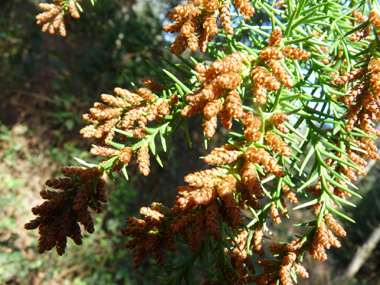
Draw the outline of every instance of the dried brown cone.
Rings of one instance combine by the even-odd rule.
[[[288,185],[284,184],[282,187],[282,191],[285,196],[291,203],[298,204],[298,200],[295,194],[293,193]]]
[[[306,60],[310,58],[311,54],[310,52],[294,47],[288,46],[284,46],[281,50],[285,56],[286,57],[291,59],[300,60]]]
[[[194,204],[197,205],[207,205],[217,198],[216,197],[218,196],[216,195],[216,191],[212,188],[203,187],[201,188],[196,190],[191,193],[190,201]]]
[[[355,16],[355,21],[358,23],[363,23],[367,20],[366,19],[359,11],[360,10],[354,10],[353,13],[354,18]]]
[[[142,263],[146,257],[147,256],[147,252],[145,248],[145,244],[141,244],[139,245],[134,257],[134,261],[133,266],[135,269],[139,268],[142,264]]]
[[[271,59],[279,60],[283,58],[283,56],[282,52],[278,49],[274,47],[270,46],[269,46],[265,48],[259,53],[260,59],[261,61],[265,62]]]
[[[156,251],[159,247],[161,242],[161,240],[157,232],[151,232],[153,233],[148,234],[147,238],[145,242],[145,248],[148,253]]]
[[[203,100],[211,101],[217,99],[222,96],[224,89],[223,91],[223,87],[217,84],[208,84],[210,85],[206,85],[205,88],[203,88],[201,92]]]
[[[214,117],[208,118],[204,117],[202,125],[202,128],[207,138],[211,138],[214,136],[217,126],[217,118],[215,115]]]
[[[93,180],[101,176],[103,173],[101,172],[99,167],[91,167],[93,168],[88,168],[83,171],[80,175],[80,179],[84,180],[85,181]]]
[[[152,90],[160,92],[164,90],[166,88],[163,85],[149,78],[142,78],[141,81],[144,85]]]
[[[245,151],[244,156],[245,160],[254,163],[261,163],[268,171],[272,172],[275,176],[280,177],[284,177],[285,173],[281,166],[277,164],[276,160],[267,152],[263,149],[258,149],[254,147],[250,147]]]
[[[232,176],[226,176],[225,178],[221,179],[218,185],[218,191],[219,197],[223,200],[229,199],[231,197],[236,186],[236,179]]]
[[[230,72],[239,73],[242,71],[245,66],[244,64],[241,56],[245,56],[241,53],[234,53],[225,57],[221,60],[215,60],[212,64],[211,66],[213,71],[217,74],[225,73]]]
[[[163,28],[163,31],[167,33],[176,33],[180,31],[181,31],[182,25],[183,27],[184,21],[182,20],[180,21],[176,21],[173,23],[166,24]],[[145,85],[148,87],[150,86]]]
[[[44,200],[49,200],[51,199],[59,193],[55,191],[45,190],[41,190],[39,194],[40,194],[41,198],[46,199]],[[48,180],[45,182],[47,186],[51,187],[54,185],[59,186],[60,186],[61,183],[58,184],[60,185],[57,185],[54,180],[52,181],[53,180]],[[51,184],[52,186],[50,186]]]
[[[380,27],[380,16],[376,11],[372,10],[369,15],[369,22],[372,24],[376,27]]]
[[[245,223],[245,220],[240,211],[237,202],[232,198],[234,197],[230,197],[229,199],[223,201],[223,208],[222,215],[223,219],[227,225],[231,228],[244,227]]]
[[[234,118],[238,119],[242,118],[243,114],[242,101],[241,101],[239,93],[235,90],[231,90],[226,97],[225,107],[231,117]]]
[[[235,8],[240,10],[240,12],[245,20],[249,20],[251,16],[255,15],[255,11],[249,0],[234,0],[234,4]]]
[[[191,37],[196,31],[199,25],[198,19],[189,19],[191,20],[186,20],[183,24],[181,28],[181,32],[182,36],[186,37],[187,38]]]
[[[222,233],[220,227],[218,219],[219,215],[219,206],[217,202],[213,202],[206,208],[205,213],[205,224],[207,229],[211,236],[213,236],[216,241],[221,241],[222,237]]]
[[[186,176],[185,175],[184,181],[188,183],[190,186],[197,187],[197,188],[205,186],[206,187],[213,187],[217,184],[218,180],[218,175],[223,174],[227,172],[227,170],[223,168],[214,168],[212,169],[202,170],[198,172],[192,173]]]
[[[139,88],[138,92],[139,96],[140,96],[145,100],[150,102],[154,101],[155,98],[153,94],[149,89],[145,88]]]
[[[266,70],[263,67],[259,66],[253,69],[251,73],[251,76],[256,85],[263,85],[269,90],[278,90],[280,87],[280,85],[274,77]]]
[[[361,95],[366,91],[367,91],[367,82],[366,80],[364,81],[358,82],[348,93],[343,99],[343,103],[348,106],[352,105],[352,104],[356,99],[357,97]]]
[[[101,120],[109,120],[118,117],[123,113],[121,109],[112,107],[108,107],[100,103],[95,103],[93,108],[90,109],[90,112],[96,119]]]
[[[280,43],[282,39],[282,32],[281,28],[276,28],[271,34],[269,38],[268,44],[269,46],[273,46]]]
[[[109,157],[115,156],[119,154],[120,152],[120,150],[118,150],[112,147],[105,147],[97,146],[93,148],[92,147],[91,152],[90,150],[91,154],[100,156]]]
[[[204,8],[208,11],[206,12],[212,13],[216,11],[219,7],[219,1],[217,0],[203,0],[203,4]]]
[[[170,100],[172,104],[177,105],[179,102],[179,98],[177,94],[173,94],[170,96]]]
[[[77,7],[75,1],[71,0],[70,2],[69,0],[69,11],[72,17],[76,19],[79,19],[80,17],[79,9]]]
[[[221,75],[217,77],[219,85],[226,89],[233,89],[241,85],[242,81],[242,79],[239,74],[237,74],[233,72],[229,72]]]
[[[190,236],[191,251],[194,252],[198,250],[200,245],[205,241],[206,235],[206,228],[204,220],[205,218],[205,214],[201,212],[202,213],[198,213],[194,223],[194,226]]]
[[[126,147],[122,149],[119,154],[119,160],[123,163],[127,165],[129,162],[131,158],[133,151],[134,150],[130,147]]]
[[[368,72],[373,73],[379,73],[380,71],[380,58],[378,57],[374,57],[369,61],[368,68]]]
[[[263,196],[263,191],[261,185],[261,183],[257,176],[256,168],[253,164],[249,162],[245,162],[240,171],[240,173],[242,180],[243,184],[247,186],[250,190],[252,194],[254,194],[257,199],[261,199],[265,196]]]
[[[180,5],[176,6],[173,10],[173,17],[168,17],[174,20],[176,20],[180,18],[185,19],[190,19],[198,17],[201,13],[201,12],[200,8],[196,7],[193,5],[189,5],[183,4],[185,5]]]
[[[287,119],[287,115],[283,113],[279,112],[280,113],[276,113],[272,114],[269,120],[271,124],[278,128],[279,125],[285,123]]]
[[[333,217],[330,213],[327,213],[324,218],[325,218],[326,224],[338,235],[342,237],[344,237],[346,236],[346,232],[343,228]]]
[[[225,129],[230,130],[232,127],[232,118],[229,113],[225,108],[223,108],[220,114],[220,120],[224,128],[227,128]]]
[[[211,151],[211,153],[205,156],[204,161],[209,164],[213,165],[218,164],[224,164],[231,163],[236,160],[238,159],[238,157],[243,153],[234,146],[228,144],[224,146],[219,148],[215,148],[215,149]]]
[[[197,102],[192,102],[184,107],[181,111],[181,116],[185,117],[188,116],[189,116],[202,112],[202,111],[207,103],[208,102],[202,101],[195,101]]]
[[[109,104],[110,105],[115,107],[119,107],[124,108],[128,106],[128,102],[123,98],[119,98],[111,95],[106,94],[102,94],[101,97],[102,101]]]
[[[146,131],[144,129],[140,128],[135,128],[132,133],[134,138],[141,139],[145,137],[146,135]]]
[[[360,69],[356,69],[337,78],[334,82],[336,85],[341,86],[342,86],[347,83],[355,81],[362,78],[367,72],[367,69],[365,68],[358,68]]]
[[[139,166],[140,172],[141,173],[145,176],[148,176],[150,172],[150,159],[149,150],[148,146],[144,144],[145,145],[141,146],[138,152],[138,156],[137,161]]]
[[[134,105],[139,105],[140,103],[141,98],[140,96],[125,89],[124,89],[117,87],[114,90],[115,93],[119,96],[125,98],[128,102],[129,104]]]
[[[281,220],[279,214],[278,209],[275,203],[276,202],[272,202],[271,206],[270,208],[273,219],[273,220],[276,224],[280,224],[281,222]]]
[[[162,228],[162,223],[161,218],[165,217],[164,216],[163,214],[159,212],[148,207],[144,207],[140,208],[140,213],[145,216],[144,220],[148,228],[151,229],[157,230]]]
[[[207,37],[208,41],[212,40],[213,36],[215,36],[218,32],[217,22],[216,15],[212,13],[208,13],[202,20],[202,23],[201,36],[203,35],[207,35]]]
[[[291,150],[287,144],[277,135],[272,132],[268,131],[265,135],[265,143],[270,147],[276,152],[287,157],[290,157],[292,153]]]
[[[43,25],[42,31],[44,32],[49,31],[49,33],[53,35],[58,31],[60,32],[61,36],[66,36],[66,31],[64,23],[63,14],[61,13],[64,7],[62,5],[58,4],[52,4],[40,3],[39,6],[42,9],[46,11],[36,16],[38,26],[39,25]]]
[[[256,97],[257,102],[261,105],[265,105],[267,100],[267,92],[264,86],[257,83],[253,93]]]
[[[221,110],[222,108],[222,104],[220,100],[218,99],[216,99],[206,104],[203,110],[204,115],[206,119],[209,119],[216,116]]]
[[[61,168],[60,172],[63,174],[68,174],[72,175],[79,176],[86,170],[88,169],[87,167],[71,166],[67,167]]]
[[[228,0],[224,0],[220,9],[220,22],[222,26],[226,33],[233,35],[234,31],[232,25],[232,23],[230,13],[230,5]]]
[[[164,231],[163,235],[162,240],[165,247],[168,251],[174,252],[176,249],[175,239],[169,228],[168,228]]]
[[[174,220],[170,226],[170,229],[172,233],[176,235],[177,234],[182,233],[188,229],[192,224],[195,220],[196,216],[194,215],[189,214],[182,217],[179,217],[175,219]]]
[[[294,82],[290,75],[289,75],[279,61],[275,60],[270,60],[268,63],[273,73],[280,83],[285,86],[290,88],[294,86]]]
[[[199,41],[198,37],[194,34],[190,35],[187,39],[187,41],[186,41],[189,48],[192,52],[198,51],[197,50],[199,47]]]
[[[309,275],[304,266],[300,263],[295,263],[295,268],[294,266],[295,272],[295,273],[299,275],[303,278],[309,278]]]
[[[261,226],[257,226],[255,230],[255,232],[253,238],[253,251],[261,256],[263,256],[265,253],[262,244],[263,230]]]
[[[239,205],[241,209],[247,209],[249,205],[249,207],[255,210],[260,210],[260,205],[257,199],[253,194],[255,193],[245,185],[242,183],[238,182],[237,188],[237,192],[240,193],[239,200]]]
[[[355,42],[360,41],[363,39],[364,39],[370,35],[371,35],[372,31],[372,27],[370,26],[369,26],[365,28],[358,31],[357,31],[349,37],[349,39],[351,42]]]
[[[279,277],[281,281],[281,284],[286,285],[293,285],[293,283],[290,272],[290,269],[292,266],[297,257],[295,253],[293,252],[291,252],[287,254],[282,261],[282,263],[279,272]]]
[[[45,185],[52,188],[57,189],[66,190],[74,188],[78,181],[70,178],[60,178],[56,179],[50,179],[45,182]],[[41,195],[42,190],[40,193],[41,197],[43,195],[45,195],[46,198],[42,197],[42,198],[46,199],[50,199],[54,194],[50,193],[44,190],[45,192]]]
[[[187,46],[187,42],[186,38],[179,34],[174,41],[172,45],[170,50],[172,54],[173,53],[179,55],[183,53],[186,50]]]

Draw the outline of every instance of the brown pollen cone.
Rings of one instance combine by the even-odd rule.
[[[269,46],[273,46],[280,43],[282,39],[282,32],[281,28],[276,28],[271,34],[269,38],[268,44]]]
[[[119,160],[123,163],[127,165],[129,162],[131,158],[133,151],[131,147],[126,147],[122,149],[119,154]]]
[[[149,78],[142,78],[141,81],[145,86],[155,91],[159,91],[159,92],[164,90],[165,88],[164,86],[157,82]]]
[[[287,157],[290,157],[292,153],[291,150],[287,144],[277,135],[272,132],[268,131],[265,135],[265,143],[270,147],[276,152]]]
[[[142,145],[138,152],[138,156],[137,160],[139,167],[140,171],[144,176],[148,176],[150,172],[150,160],[149,149],[147,145]]]
[[[271,59],[279,60],[283,58],[283,56],[282,52],[278,49],[274,47],[268,46],[261,51],[259,55],[261,61],[265,62]]]
[[[217,241],[221,241],[222,237],[222,233],[220,228],[218,219],[219,215],[219,206],[217,202],[213,202],[206,208],[205,213],[205,224],[208,231],[214,238]]]
[[[230,6],[228,0],[224,0],[222,3],[222,6],[220,10],[220,22],[222,26],[226,33],[233,35],[234,31],[232,25],[232,23],[230,13]]]

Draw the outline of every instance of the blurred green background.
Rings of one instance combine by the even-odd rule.
[[[141,86],[140,79],[144,77],[154,77],[146,63],[147,59],[158,68],[172,69],[159,56],[176,60],[164,47],[170,45],[162,33],[162,27],[166,22],[166,12],[177,2],[153,0],[140,1],[118,0],[100,0],[93,8],[89,0],[82,1],[84,12],[79,20],[72,20],[67,26],[67,38],[41,33],[41,27],[36,25],[35,17],[40,11],[37,0],[0,0],[0,216],[0,284],[157,284],[156,275],[167,276],[170,271],[149,264],[153,259],[148,260],[140,270],[133,270],[132,263],[134,251],[124,250],[125,237],[120,234],[120,229],[125,226],[125,217],[139,214],[139,207],[150,205],[155,200],[171,207],[175,196],[175,186],[184,185],[183,177],[187,174],[206,167],[202,161],[192,159],[205,154],[199,118],[191,118],[193,149],[189,149],[181,131],[174,137],[172,158],[164,161],[164,170],[153,159],[149,179],[140,175],[135,162],[129,165],[130,181],[125,181],[121,176],[108,186],[110,199],[101,215],[96,215],[96,232],[91,235],[86,234],[82,247],[74,246],[70,241],[64,257],[58,257],[54,251],[40,255],[35,251],[38,235],[36,231],[24,231],[23,224],[34,218],[29,209],[41,202],[38,192],[43,189],[45,180],[57,175],[61,167],[68,165],[78,165],[72,157],[76,156],[91,162],[94,158],[88,154],[92,141],[83,139],[77,131],[85,125],[81,117],[103,93],[112,94],[115,86],[131,89],[130,81]],[[379,226],[380,200],[374,193],[379,186],[376,182],[379,172],[376,164],[368,176],[360,182],[364,199],[358,202],[358,208],[349,214],[358,221],[355,225],[344,224],[348,232],[348,237],[342,240],[343,249],[329,251],[329,260],[323,264],[306,257],[305,264],[312,276],[301,284],[379,284],[380,260],[379,245],[354,278],[346,281],[342,276],[356,249],[374,229]],[[272,227],[275,240],[290,240],[297,232],[290,221],[284,221],[280,227]],[[180,249],[176,252],[167,256],[167,263],[172,264],[187,256],[189,249]],[[227,133],[220,130],[210,148],[225,142]],[[197,265],[197,282],[204,280],[201,268]],[[294,218],[306,220],[303,212],[296,212]]]

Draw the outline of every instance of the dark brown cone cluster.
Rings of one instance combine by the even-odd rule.
[[[37,22],[38,25],[42,25],[42,31],[44,32],[48,31],[50,34],[55,35],[58,30],[61,36],[65,37],[67,33],[66,32],[65,23],[68,23],[70,16],[76,19],[80,18],[80,14],[75,2],[77,2],[72,0],[65,4],[61,4],[62,1],[55,1],[60,3],[54,4],[40,3],[39,6],[42,9],[46,11],[36,16]],[[78,0],[76,1],[82,1]]]
[[[299,238],[285,245],[283,244],[272,244],[269,249],[273,255],[277,260],[262,259],[258,260],[258,264],[264,268],[264,273],[254,276],[248,278],[249,282],[254,282],[259,285],[272,284],[285,284],[290,285],[294,284],[291,275],[291,270],[292,270],[303,278],[308,278],[309,276],[306,270],[303,266],[298,259],[301,249],[309,246],[304,242],[302,242],[302,238]],[[256,232],[255,235],[255,243],[260,243],[262,233],[260,232],[263,230],[259,227],[255,230],[258,234],[256,238]]]
[[[284,56],[287,58],[297,60],[305,60],[309,59],[311,55],[310,52],[295,47],[287,46],[280,48],[274,46],[281,43],[282,37],[282,32],[280,28],[276,28],[269,37],[268,46],[259,53],[260,61],[258,65],[254,66],[251,72],[252,84],[253,82],[252,89],[254,89],[254,94],[258,103],[262,105],[266,103],[268,91],[275,91],[280,89],[280,84],[290,88],[293,87],[294,83],[292,78],[286,71],[279,61]]]
[[[265,144],[273,149],[274,152],[278,153],[287,157],[290,157],[292,153],[291,150],[287,144],[277,135],[272,132],[269,131],[265,133]]]
[[[259,163],[263,166],[265,170],[274,174],[275,176],[280,177],[284,177],[285,173],[281,166],[277,163],[277,162],[268,152],[261,148],[257,148],[253,146],[247,149],[244,153],[244,159],[248,162],[255,163]]]
[[[91,149],[91,154],[99,156],[110,157],[118,156],[118,160],[115,161],[113,165],[112,171],[121,171],[122,167],[128,165],[132,157],[133,151],[132,147],[125,147],[122,149],[117,149],[113,147],[104,146],[96,146]],[[149,150],[147,145],[143,144],[138,151],[137,160],[139,164],[140,171],[143,175],[147,176],[149,174],[150,170]]]
[[[90,114],[84,114],[82,118],[92,124],[81,129],[80,133],[86,138],[95,137],[95,142],[104,144],[108,144],[106,140],[112,141],[115,135],[114,127],[124,131],[130,132],[133,137],[140,139],[147,135],[143,129],[150,121],[162,121],[164,117],[170,114],[172,101],[166,101],[159,99],[147,88],[140,88],[137,94],[121,88],[115,88],[116,96],[105,94],[101,95],[101,98],[105,104],[96,102],[90,110]],[[152,90],[160,88],[147,79],[143,81],[149,85]],[[125,140],[127,136],[120,135],[121,139]]]
[[[279,112],[280,113],[275,113],[270,116],[269,121],[274,127],[280,131],[285,134],[288,134],[289,132],[289,131],[285,126],[283,123],[285,123],[287,119],[287,115],[283,113]]]
[[[231,251],[225,249],[225,252],[229,258],[230,264],[233,269],[240,275],[238,276],[227,268],[224,268],[224,277],[227,284],[247,284],[249,279],[249,273],[256,274],[253,262],[247,251],[247,244],[248,232],[245,230],[238,230],[235,239],[237,246],[232,240],[228,240],[230,247]]]
[[[218,32],[217,22],[219,17],[220,24],[228,34],[233,34],[230,12],[230,6],[229,1],[209,0],[189,0],[187,4],[176,6],[173,10],[168,12],[166,16],[175,22],[164,26],[163,30],[168,33],[179,33],[171,47],[171,52],[177,54],[181,54],[185,51],[187,47],[194,52],[199,48],[201,52],[206,52],[207,48],[207,43],[211,41]],[[248,20],[255,12],[251,2],[247,0],[235,0],[234,3],[236,9],[240,11],[244,18]]]
[[[370,12],[369,17],[369,22],[375,26],[376,27],[380,27],[380,16],[377,12],[373,10],[373,11]]]
[[[252,142],[260,140],[261,136],[260,129],[262,122],[260,118],[253,115],[253,113],[251,112],[244,111],[243,121],[244,129],[244,134],[247,141]]]
[[[326,250],[330,249],[331,246],[338,248],[342,247],[339,241],[329,229],[328,230],[326,226],[324,223],[320,223],[322,224],[318,227],[313,239],[312,243],[309,247],[309,252],[312,257],[320,261],[325,261],[327,258]]]
[[[144,85],[152,90],[160,92],[164,90],[166,88],[163,85],[149,78],[142,78],[141,81]]]
[[[60,170],[64,175],[81,177],[80,179],[68,178],[51,179],[46,181],[47,186],[54,189],[60,189],[61,191],[42,190],[39,195],[47,201],[38,206],[32,208],[32,213],[38,217],[25,225],[25,229],[30,230],[38,228],[40,236],[38,243],[37,250],[41,254],[46,251],[49,251],[55,247],[58,255],[62,255],[65,251],[68,236],[78,245],[82,245],[82,237],[79,223],[83,225],[88,233],[94,233],[94,224],[91,216],[88,210],[88,206],[99,214],[102,209],[102,203],[107,202],[106,185],[106,177],[97,168],[67,167]]]
[[[338,100],[343,102],[348,108],[342,119],[348,120],[345,128],[347,132],[351,132],[353,128],[357,127],[366,133],[371,136],[375,135],[376,136],[380,135],[380,132],[374,129],[374,122],[380,121],[380,83],[380,60],[377,56],[370,59],[370,60],[368,65],[339,77],[334,81],[338,85],[343,85],[350,82],[354,82],[353,87],[348,91],[347,95],[339,98]],[[365,137],[359,137],[358,140],[347,139],[350,141],[356,146],[364,150],[364,152],[360,152],[350,151],[352,157],[356,159],[355,163],[361,168],[365,162],[360,158],[373,159],[380,159],[379,155],[377,153],[377,148],[373,142],[373,139]],[[347,166],[342,166],[345,172],[356,172],[351,170]],[[354,181],[357,179],[352,179],[350,174],[349,179]]]
[[[244,114],[242,106],[242,101],[239,93],[235,88],[242,84],[242,79],[239,74],[246,68],[245,62],[250,62],[253,58],[243,53],[240,52],[231,54],[220,60],[214,61],[210,67],[200,63],[195,66],[195,69],[199,74],[197,78],[201,86],[191,94],[187,95],[186,100],[190,103],[181,110],[181,116],[190,116],[203,111],[204,117],[202,126],[207,138],[213,137],[217,126],[217,115],[220,115],[220,119],[224,127],[228,129],[232,128],[232,118],[239,119],[243,118]],[[225,99],[222,105],[223,98]]]
[[[165,255],[166,251],[175,251],[176,246],[174,237],[169,228],[165,228],[165,221],[167,221],[170,214],[170,210],[161,204],[153,202],[151,208],[146,207],[140,208],[140,213],[145,216],[144,220],[138,219],[134,217],[127,217],[126,222],[130,225],[120,230],[123,235],[133,238],[125,244],[125,248],[132,249],[137,247],[137,250],[135,254],[133,265],[135,269],[139,268],[146,257],[148,253],[152,253],[156,261],[158,266],[163,266],[165,263]]]

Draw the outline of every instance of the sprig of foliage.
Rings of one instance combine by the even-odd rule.
[[[137,248],[133,267],[138,268],[149,253],[153,254],[159,267],[165,264],[165,251],[175,251],[177,241],[190,245],[192,254],[182,262],[172,267],[177,273],[162,280],[170,284],[194,284],[193,267],[198,257],[207,271],[208,283],[237,284],[253,283],[262,284],[291,284],[296,281],[296,273],[307,279],[308,275],[301,262],[306,253],[321,261],[327,260],[326,249],[341,246],[335,235],[345,237],[346,233],[333,215],[355,222],[341,211],[342,205],[356,206],[345,199],[353,195],[360,197],[354,184],[357,175],[364,175],[365,159],[379,159],[374,142],[378,134],[372,123],[378,120],[380,89],[378,81],[380,77],[379,41],[376,35],[380,26],[380,17],[375,3],[371,1],[285,1],[281,2],[236,0],[232,1],[194,0],[185,5],[179,5],[167,14],[175,22],[164,27],[165,32],[179,32],[170,50],[176,54],[182,63],[174,64],[165,59],[173,68],[173,72],[152,67],[163,85],[147,78],[142,81],[147,88],[135,88],[133,92],[120,88],[114,88],[117,96],[102,94],[103,103],[96,103],[83,118],[92,124],[80,130],[84,137],[96,137],[91,153],[106,157],[97,167],[81,170],[97,174],[85,179],[66,170],[61,173],[71,178],[55,187],[65,190],[58,195],[66,199],[54,211],[49,208],[59,202],[52,200],[45,202],[42,210],[33,210],[40,217],[28,224],[27,229],[39,227],[43,237],[39,245],[40,251],[50,250],[57,244],[58,254],[62,253],[62,240],[73,233],[68,228],[64,234],[53,231],[69,223],[61,216],[61,211],[71,216],[73,225],[78,221],[88,227],[88,221],[82,217],[87,205],[98,211],[95,199],[99,177],[106,173],[110,178],[116,169],[127,177],[126,167],[136,152],[141,174],[149,175],[149,150],[162,167],[156,144],[156,137],[160,138],[163,150],[169,153],[174,133],[182,126],[191,147],[186,117],[201,113],[203,118],[202,127],[206,142],[214,136],[217,126],[218,115],[223,127],[230,130],[233,124],[237,125],[224,146],[215,149],[203,159],[207,164],[219,166],[187,175],[184,180],[190,186],[179,186],[174,207],[168,208],[158,203],[140,209],[145,220],[127,217],[128,226],[122,230],[122,234],[133,238],[126,243],[126,248]],[[264,273],[256,274],[252,255],[264,255],[262,240],[265,231],[271,234],[272,221],[267,217],[270,211],[274,224],[282,223],[280,216],[291,218],[285,199],[298,205],[298,194],[307,195],[309,200],[291,210],[314,209],[315,219],[294,226],[311,227],[308,232],[292,241],[269,246],[275,260],[259,259],[257,263],[264,268]],[[212,60],[192,58],[188,60],[179,55],[188,47],[193,51],[207,52]],[[230,4],[234,5],[237,14],[230,15]],[[120,142],[115,142],[115,134],[120,136]],[[211,42],[218,33],[219,41]],[[184,80],[174,76],[175,70]],[[218,18],[223,29],[218,30]]]

